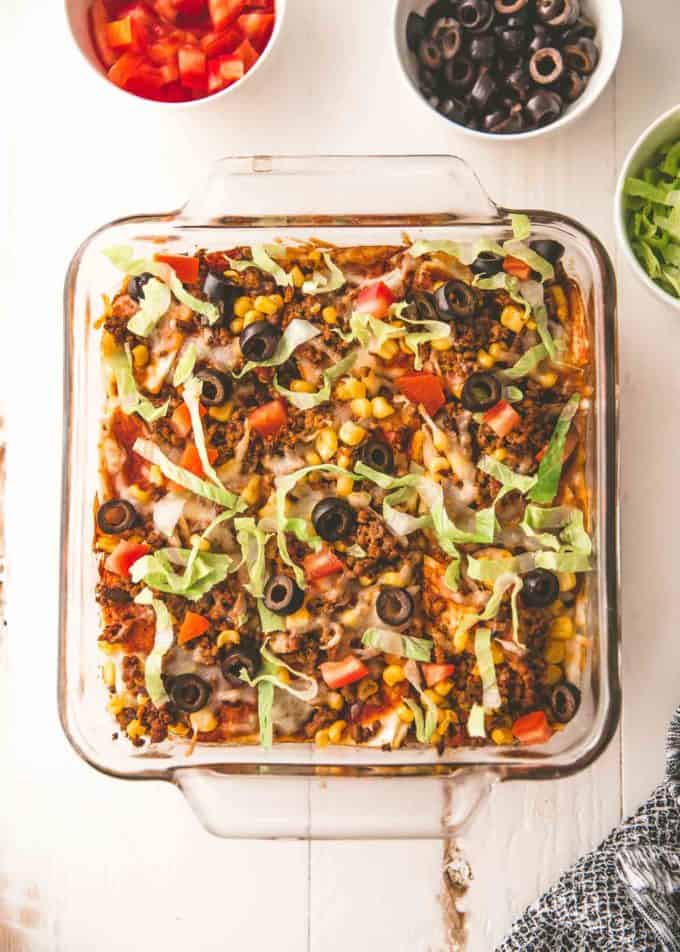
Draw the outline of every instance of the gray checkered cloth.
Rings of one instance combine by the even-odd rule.
[[[592,852],[581,859],[515,922],[509,935],[495,952],[678,952],[680,948],[680,707],[674,715],[668,734],[666,753],[666,778],[637,813],[615,830]]]

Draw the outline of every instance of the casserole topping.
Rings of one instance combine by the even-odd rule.
[[[112,715],[136,747],[178,736],[194,742],[353,744],[393,748],[413,744],[447,747],[544,742],[577,713],[586,654],[584,591],[592,557],[584,463],[590,391],[587,320],[578,288],[564,271],[559,243],[531,240],[528,219],[512,216],[513,237],[501,243],[484,238],[473,245],[424,240],[393,246],[327,247],[317,243],[237,247],[219,252],[137,259],[129,247],[106,252],[125,278],[100,320],[107,398],[101,433],[100,486],[94,519],[105,675]]]

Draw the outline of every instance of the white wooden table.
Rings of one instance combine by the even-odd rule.
[[[9,413],[9,673],[0,692],[3,757],[0,827],[0,950],[106,952],[236,948],[245,950],[434,952],[455,948],[441,910],[443,844],[436,842],[234,843],[205,834],[178,793],[166,784],[117,784],[79,762],[60,733],[55,704],[61,419],[61,284],[67,263],[80,239],[115,216],[177,207],[212,160],[226,153],[452,152],[469,160],[496,201],[512,206],[543,207],[571,214],[591,227],[614,253],[611,204],[616,170],[630,142],[654,116],[675,103],[680,83],[677,0],[625,0],[625,47],[616,79],[589,116],[563,134],[525,145],[475,144],[430,116],[401,83],[390,42],[392,0],[291,0],[280,44],[260,74],[232,101],[169,117],[122,100],[91,77],[69,44],[59,0],[3,0],[0,27],[4,41],[3,111],[16,109],[2,156],[8,160],[9,232],[0,191],[0,260],[5,304],[2,351],[4,400]],[[594,768],[567,781],[499,786],[467,832],[464,846],[476,877],[466,903],[471,910],[468,949],[490,951],[515,915],[581,853],[593,846],[624,813],[633,809],[662,775],[664,730],[679,694],[676,673],[680,659],[679,614],[671,563],[680,524],[676,486],[680,457],[673,423],[680,393],[678,317],[655,302],[619,261],[623,414],[624,648],[625,707],[622,730]]]

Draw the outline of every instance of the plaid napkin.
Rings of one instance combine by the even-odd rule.
[[[678,707],[670,726],[666,750],[666,778],[637,813],[615,830],[592,852],[581,859],[515,922],[510,933],[495,952],[678,952],[680,948],[680,711]]]

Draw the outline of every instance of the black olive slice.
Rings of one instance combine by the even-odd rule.
[[[459,280],[453,279],[438,289],[435,295],[435,303],[440,314],[450,319],[455,318],[468,318],[473,316],[477,310],[478,298],[473,288]]]
[[[544,18],[547,25],[553,28],[561,28],[571,26],[578,18],[580,14],[580,0],[562,0],[561,5],[561,10],[551,17]],[[542,1],[539,0],[539,7]]]
[[[472,412],[483,412],[495,406],[501,398],[502,388],[499,380],[491,372],[474,372],[467,379],[462,389],[461,400],[464,408]]]
[[[461,24],[468,30],[472,32],[482,32],[490,27],[495,17],[495,9],[488,0],[462,0],[458,8],[457,17]]]
[[[498,32],[498,39],[503,50],[508,53],[515,54],[519,53],[523,48],[526,42],[526,34],[524,30],[520,28],[508,28]]]
[[[442,52],[439,45],[433,40],[426,37],[420,43],[418,49],[418,58],[420,63],[427,69],[435,71],[439,69],[442,64],[443,59]]]
[[[412,617],[414,610],[414,599],[407,589],[394,586],[383,586],[376,600],[376,611],[379,617],[385,624],[396,627],[403,625]]]
[[[145,272],[140,275],[131,277],[128,282],[127,289],[128,295],[138,302],[141,300],[143,288],[154,275]]]
[[[406,32],[407,46],[412,52],[416,52],[417,48],[425,33],[425,22],[423,17],[411,10],[408,16],[406,26]]]
[[[565,4],[565,0],[536,0],[536,14],[540,20],[546,23],[563,12]]]
[[[503,128],[509,115],[503,110],[497,110],[485,115],[483,122],[483,126],[486,131],[493,132],[497,132]]]
[[[555,121],[561,115],[563,103],[562,98],[556,93],[542,90],[532,97],[527,103],[526,110],[532,124],[537,127],[545,126]]]
[[[534,27],[534,36],[529,45],[529,51],[532,53],[544,48],[550,47],[553,41],[552,36],[547,27],[538,25]]]
[[[425,30],[429,32],[437,21],[444,17],[455,17],[455,10],[458,0],[435,0],[426,10],[424,15],[425,25]]]
[[[274,355],[281,337],[281,333],[279,329],[264,319],[251,324],[242,331],[239,340],[241,351],[247,361],[260,362],[271,359]]]
[[[529,66],[530,75],[535,82],[540,85],[548,85],[557,82],[562,76],[564,72],[564,65],[561,53],[556,49],[552,47],[544,47],[533,54],[530,61]]]
[[[231,377],[218,371],[210,369],[204,369],[197,372],[196,376],[203,384],[201,398],[201,402],[207,406],[220,406],[228,400],[232,392],[233,386]]]
[[[272,612],[282,615],[291,615],[301,608],[304,598],[303,592],[292,578],[281,573],[271,578],[266,585],[264,595],[264,604]]]
[[[497,91],[497,83],[489,73],[484,68],[480,73],[470,93],[470,104],[479,112],[483,112],[487,107],[491,99]]]
[[[419,85],[421,90],[427,98],[437,95],[440,91],[440,83],[438,75],[434,72],[421,66],[419,70]]]
[[[461,56],[457,56],[455,59],[447,62],[444,68],[444,79],[450,90],[455,93],[460,94],[464,93],[470,90],[474,84],[478,75],[477,69],[467,57]]]
[[[518,103],[512,106],[508,115],[504,118],[502,122],[497,123],[491,131],[500,134],[508,134],[522,131],[525,125],[522,113],[522,105]]]
[[[471,117],[472,113],[471,107],[468,104],[457,98],[448,98],[441,101],[438,108],[440,113],[453,122],[463,125],[467,125]]]
[[[220,659],[220,667],[225,678],[229,683],[237,686],[243,684],[239,674],[244,668],[251,679],[255,677],[260,666],[260,649],[255,639],[242,639],[238,645],[224,651]]]
[[[240,296],[242,292],[240,288],[229,281],[222,275],[212,272],[208,272],[204,280],[203,287],[203,291],[209,301],[217,305],[223,315],[226,312],[231,312],[235,299]]]
[[[208,683],[197,675],[188,673],[180,675],[172,679],[169,692],[170,699],[177,708],[188,713],[193,713],[204,707],[210,697],[212,689]]]
[[[128,500],[118,499],[112,499],[102,504],[97,513],[97,523],[101,531],[107,534],[119,534],[131,528],[136,524],[138,517],[135,507]]]
[[[361,445],[359,453],[360,460],[367,466],[377,471],[388,474],[394,473],[394,454],[389,444],[384,440],[376,438],[370,438]]]
[[[503,259],[499,257],[491,252],[481,252],[470,266],[473,273],[480,275],[493,275],[500,272],[502,268]]]
[[[355,511],[345,499],[334,497],[327,497],[316,504],[312,512],[312,521],[316,532],[324,541],[333,542],[347,538],[356,530],[357,518]]]
[[[415,292],[407,299],[409,304],[408,313],[409,318],[420,320],[439,320],[439,315],[432,296],[425,292]]]
[[[563,245],[556,241],[548,239],[538,239],[530,242],[530,248],[536,253],[554,265],[556,265],[563,256],[565,250]]]
[[[482,36],[476,36],[471,39],[469,46],[469,56],[472,61],[482,63],[492,61],[496,54],[496,41],[494,35],[484,35]]]
[[[559,723],[566,723],[573,719],[578,711],[581,701],[581,692],[577,687],[569,682],[565,682],[555,685],[551,693],[550,700],[550,705],[554,719]]]
[[[562,84],[561,85],[561,90],[565,100],[570,103],[576,101],[583,93],[587,84],[587,77],[573,70],[567,70]]]
[[[450,17],[444,17],[436,21],[431,32],[431,37],[433,41],[439,45],[444,60],[451,60],[457,55],[461,48],[462,44],[462,29],[458,21]]]
[[[545,608],[554,602],[559,597],[559,583],[556,575],[548,570],[538,568],[527,573],[523,578],[523,587],[521,591],[521,597],[524,604],[532,608]]]
[[[495,0],[495,8],[498,13],[502,15],[516,15],[526,8],[527,8],[529,0]]]
[[[565,46],[563,51],[565,61],[568,67],[582,74],[589,75],[593,72],[597,64],[599,57],[599,51],[592,39],[586,37],[582,37],[574,43]]]
[[[525,102],[532,90],[532,85],[529,73],[525,66],[520,66],[511,72],[508,76],[506,81],[508,86],[517,96],[521,102]]]

